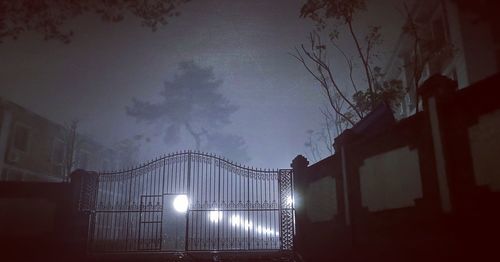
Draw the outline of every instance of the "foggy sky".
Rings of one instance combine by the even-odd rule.
[[[108,145],[142,133],[154,134],[151,142],[141,144],[141,158],[145,160],[160,154],[193,147],[188,139],[174,148],[164,145],[161,135],[153,137],[161,131],[137,122],[125,114],[125,106],[130,105],[132,97],[155,102],[165,80],[171,79],[176,72],[179,62],[193,60],[203,66],[212,66],[217,77],[223,81],[221,92],[233,103],[240,107],[232,117],[232,122],[225,131],[242,136],[246,142],[251,165],[266,168],[287,168],[296,155],[305,153],[306,130],[319,128],[322,116],[319,111],[323,98],[311,76],[287,53],[292,51],[293,47],[306,42],[307,33],[314,28],[309,21],[298,17],[302,1],[280,0],[225,1],[194,0],[180,8],[181,16],[170,20],[169,24],[154,32],[139,26],[138,21],[132,18],[117,24],[102,23],[94,17],[82,17],[67,25],[75,30],[75,36],[68,45],[54,41],[43,41],[39,35],[26,34],[16,41],[8,41],[0,45],[0,95],[9,99],[43,116],[60,123],[74,119],[81,119],[81,131]],[[385,24],[384,32],[390,32],[399,25],[396,21],[401,15],[397,13],[391,0],[385,0],[370,4],[370,15],[366,22]],[[397,37],[393,34],[385,35],[385,46],[392,47]]]

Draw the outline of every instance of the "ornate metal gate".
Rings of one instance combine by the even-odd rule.
[[[272,170],[257,169],[241,166],[217,156],[198,152],[187,151],[168,155],[132,169],[115,172],[107,172],[97,174],[94,196],[89,198],[90,202],[91,224],[89,232],[89,251],[94,253],[101,252],[172,252],[195,251],[242,251],[275,250],[290,251],[293,245],[294,223],[294,216],[292,186],[292,171],[288,169]]]

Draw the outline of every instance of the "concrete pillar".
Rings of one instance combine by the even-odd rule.
[[[449,176],[447,172],[445,149],[443,135],[443,127],[442,125],[443,117],[440,113],[439,106],[439,100],[450,96],[456,91],[458,87],[456,82],[442,75],[436,75],[429,78],[419,89],[419,93],[422,97],[424,107],[424,111],[428,114],[428,118],[430,122],[433,144],[433,149],[435,157],[437,179],[438,185],[441,208],[444,213],[448,213],[452,211]]]
[[[71,241],[70,245],[73,251],[78,254],[84,256],[88,249],[89,233],[93,231],[93,218],[95,209],[98,186],[98,174],[95,172],[90,172],[80,169],[73,171],[70,175],[70,185],[72,193],[72,221],[70,237]]]
[[[307,169],[309,162],[304,156],[299,155],[292,160],[291,166],[293,170],[294,182],[294,198],[293,196],[296,217],[295,221],[296,225],[296,233],[294,237],[294,249],[299,255],[307,253],[306,246],[304,242],[305,236],[307,233],[307,218],[306,209],[304,206],[305,201],[304,201],[307,185]]]

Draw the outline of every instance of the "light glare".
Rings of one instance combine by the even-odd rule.
[[[188,207],[188,199],[186,195],[179,195],[177,196],[176,196],[173,202],[173,206],[176,211],[180,213],[184,213],[187,211]]]

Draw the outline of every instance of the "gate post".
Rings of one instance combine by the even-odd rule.
[[[95,209],[95,205],[98,187],[98,174],[95,172],[90,172],[80,169],[73,171],[70,175],[70,181],[72,196],[72,223],[71,234],[70,238],[72,243],[73,254],[85,256],[88,246],[90,240],[93,227],[93,216]]]
[[[307,221],[305,211],[304,202],[306,182],[304,179],[307,177],[307,169],[309,162],[304,156],[299,155],[292,160],[291,166],[293,170],[294,186],[294,203],[296,214],[296,234],[294,237],[294,251],[298,252],[299,255],[303,253],[304,245],[303,240],[304,232],[307,227]]]

